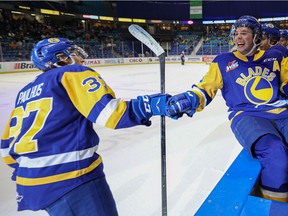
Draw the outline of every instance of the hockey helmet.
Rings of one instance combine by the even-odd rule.
[[[284,39],[288,40],[288,30],[281,29],[280,32],[280,37],[282,38],[286,38]]]
[[[280,32],[278,27],[271,23],[266,23],[261,25],[262,29],[262,34],[267,36],[267,38],[271,39],[269,40],[277,41],[275,42],[279,41],[280,37]]]
[[[256,35],[257,36],[260,38],[261,38],[261,34],[262,30],[261,29],[261,25],[255,17],[247,15],[243,15],[245,16],[241,16],[238,20],[236,20],[232,27],[231,31],[231,35],[234,35],[235,32],[238,27],[248,27],[252,29],[254,36]]]
[[[70,57],[72,60],[73,64],[75,63],[73,57],[73,56],[76,51],[78,56],[79,55],[84,59],[88,57],[87,53],[81,48],[77,46],[74,42],[68,39],[64,38],[47,38],[49,39],[44,39],[38,42],[34,47],[31,52],[31,59],[36,68],[37,68],[43,71],[46,71],[54,67],[59,67],[64,65],[58,65],[59,61],[59,54],[64,55],[68,58]]]

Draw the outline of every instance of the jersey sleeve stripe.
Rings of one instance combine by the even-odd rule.
[[[127,106],[125,101],[123,100],[121,100],[117,107],[111,115],[108,120],[105,126],[105,127],[115,129],[118,123],[124,114],[126,109],[127,109]]]
[[[104,109],[102,109],[102,110],[98,116],[95,123],[98,125],[105,126],[107,122],[110,118],[113,113],[117,108],[119,104],[122,100],[123,99],[119,98],[117,99],[111,99],[106,105]]]

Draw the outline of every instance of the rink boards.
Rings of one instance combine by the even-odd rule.
[[[286,203],[269,200],[251,195],[252,190],[257,182],[261,167],[259,161],[252,159],[245,150],[242,150],[229,168],[196,213],[195,216],[255,216],[253,215],[262,216],[279,216],[288,215],[288,204]]]

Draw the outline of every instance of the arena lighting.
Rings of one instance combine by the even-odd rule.
[[[281,21],[286,20],[286,17],[276,17],[272,19],[275,21]]]
[[[189,21],[184,21],[181,23],[191,25],[194,23],[192,20],[187,20]]]
[[[84,13],[83,18],[92,19],[99,19],[99,16],[93,15],[85,15]]]
[[[213,24],[215,22],[211,21],[203,21],[202,24]]]
[[[24,14],[24,13],[17,11],[11,11],[11,13],[18,14]]]
[[[26,6],[24,6],[18,5],[20,6],[15,6],[15,8],[24,10],[28,10],[33,11],[34,9],[30,7]]]
[[[43,14],[56,15],[60,15],[60,12],[55,10],[41,9],[40,8],[40,12]]]
[[[236,20],[216,20],[212,21],[214,20],[211,20],[207,21],[203,21],[202,24],[222,24],[227,23],[228,24],[229,23],[234,24]]]
[[[259,18],[258,20],[261,22],[278,21],[288,20],[287,19],[287,17],[274,17],[270,18]]]
[[[267,22],[272,21],[272,18],[259,18],[261,19],[257,19],[262,22]]]
[[[75,16],[77,15],[69,13],[61,12],[59,13],[62,15],[71,16]]]
[[[104,16],[100,16],[99,20],[100,19],[101,20],[110,21],[114,21],[114,18],[112,17]]]
[[[132,22],[132,18],[120,18],[119,16],[118,21],[121,22]]]
[[[226,23],[230,23],[233,24],[237,21],[235,20],[226,20]]]
[[[215,19],[214,24],[222,24],[226,22],[223,20],[216,20]]]
[[[134,23],[146,23],[146,20],[144,19],[133,19],[135,18],[132,19]]]
[[[161,20],[150,20],[151,23],[163,23],[163,21]]]

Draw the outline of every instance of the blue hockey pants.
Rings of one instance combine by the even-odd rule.
[[[46,210],[50,216],[111,216],[118,216],[116,205],[108,184],[104,175],[104,177],[87,182],[71,191],[46,208]]]
[[[270,199],[287,202],[288,200],[288,152],[287,148],[281,139],[275,135],[267,134],[262,137],[255,143],[254,148],[254,152],[255,156],[260,162],[262,167],[260,179],[261,185],[261,191],[263,196]]]

